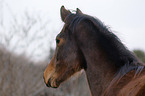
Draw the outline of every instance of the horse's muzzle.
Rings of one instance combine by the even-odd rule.
[[[44,81],[47,87],[58,88],[59,86],[59,84],[55,81],[54,81],[50,78],[46,83],[45,80],[44,75],[43,77]]]

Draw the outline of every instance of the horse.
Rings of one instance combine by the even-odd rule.
[[[60,84],[65,81],[76,73],[80,71],[80,70],[84,70],[86,75],[91,93],[92,96],[145,96],[145,72],[144,68],[145,64],[138,59],[133,52],[130,51],[113,32],[98,19],[91,16],[85,14],[81,12],[81,10],[77,8],[76,10],[77,11],[72,13],[71,11],[66,9],[63,5],[60,10],[61,16],[61,18],[64,23],[64,25],[61,31],[56,37],[56,47],[55,52],[50,62],[46,68],[44,72],[44,80],[47,86],[50,87],[55,88],[59,87]]]

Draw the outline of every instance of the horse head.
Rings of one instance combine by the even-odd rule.
[[[69,28],[69,24],[67,22],[66,18],[71,14],[73,14],[70,11],[65,9],[64,6],[62,6],[60,12],[61,10],[61,18],[62,20],[65,24],[63,28],[60,33],[56,36],[56,47],[55,52],[50,62],[44,72],[44,80],[47,86],[50,87],[56,88],[64,81],[70,77],[74,74],[82,69],[83,69],[84,62],[83,58],[84,59],[80,50],[77,45],[78,45],[76,41],[75,40],[75,36],[74,36]],[[76,12],[80,14],[81,12],[78,8]]]

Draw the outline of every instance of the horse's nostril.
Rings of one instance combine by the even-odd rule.
[[[51,87],[51,85],[49,81],[46,83],[47,88],[48,87]]]
[[[50,80],[49,78],[48,82],[45,81],[45,77],[43,75],[43,79],[47,87],[51,87]]]
[[[46,86],[49,87],[51,87],[51,77],[48,81],[47,83],[46,81]]]

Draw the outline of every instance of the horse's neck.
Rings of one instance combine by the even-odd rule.
[[[112,63],[105,58],[104,54],[99,51],[100,50],[94,49],[96,50],[90,49],[92,50],[88,49],[88,50],[84,48],[83,51],[85,52],[84,54],[86,59],[87,67],[85,71],[86,71],[86,73],[87,77],[91,92],[93,96],[101,96],[101,95],[105,90],[110,83],[116,71],[115,67],[113,67]]]
[[[92,95],[93,96],[101,96],[101,95],[105,90],[110,83],[112,79],[113,76],[114,75],[108,72],[97,72],[93,70],[95,67],[93,68],[87,68],[86,73],[89,85]]]
[[[108,60],[106,54],[97,46],[96,41],[97,41],[95,36],[94,35],[96,34],[89,34],[93,32],[91,31],[87,31],[90,30],[85,28],[87,27],[83,27],[83,29],[81,26],[79,27],[81,31],[77,32],[76,33],[77,38],[76,40],[80,49],[82,52],[84,56],[86,63],[87,68],[85,70],[87,76],[88,82],[92,95],[93,96],[101,96],[101,95],[105,90],[108,86],[113,78],[114,74],[116,73],[116,69],[114,64]],[[88,41],[89,39],[89,43]]]
[[[87,77],[91,92],[93,96],[99,96],[103,95],[104,92],[106,92],[106,87],[107,89],[109,85],[113,79],[115,74],[117,71],[115,64],[107,59],[106,53],[101,50],[97,45],[96,38],[99,38],[93,35],[97,35],[93,32],[95,31],[90,30],[93,28],[88,29],[85,25],[85,28],[83,25],[78,28],[79,30],[80,31],[76,32],[76,39],[78,46],[82,52],[84,56],[86,64],[85,72],[86,72]],[[122,92],[126,90],[125,88],[123,91],[124,86],[128,87],[127,85],[129,82],[132,86],[132,83],[130,83],[132,79],[130,78],[134,76],[134,73],[130,73],[130,72],[125,76],[130,76],[127,78],[124,76],[121,80],[117,85],[118,86],[111,86],[109,92],[110,95],[108,96],[117,96],[117,95],[122,89]],[[123,95],[118,95],[119,96],[125,96]],[[115,50],[111,50],[109,51],[113,51]],[[98,34],[97,36],[99,36]],[[89,43],[88,41],[89,39]],[[91,33],[93,34],[90,34]],[[121,84],[123,85],[120,85]]]

